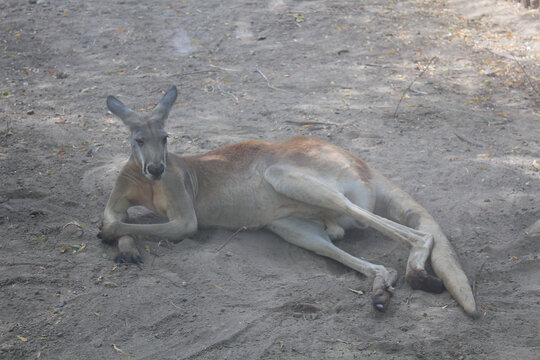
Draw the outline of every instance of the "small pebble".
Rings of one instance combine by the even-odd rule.
[[[59,307],[64,307],[67,303],[67,301],[63,300],[61,302],[60,300]]]

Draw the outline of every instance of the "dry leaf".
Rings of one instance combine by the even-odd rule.
[[[359,290],[355,290],[351,288],[349,288],[350,291],[359,295],[363,295],[364,293],[363,291]]]
[[[488,153],[484,154],[479,154],[478,157],[485,158],[489,158],[493,156],[493,154],[491,153]]]
[[[476,167],[478,168],[476,169],[483,170],[488,170],[488,168],[480,165]]]
[[[117,265],[114,265],[108,272],[109,275],[112,275],[117,268]]]
[[[60,251],[61,254],[62,252],[62,254],[66,252],[69,247],[68,245],[63,245]]]
[[[477,104],[481,102],[490,100],[490,97],[473,97],[471,100],[466,102],[465,104],[468,105]]]
[[[540,170],[540,165],[537,160],[533,160],[532,166],[538,170]]]
[[[36,240],[41,241],[39,242],[43,242],[47,241],[47,236],[45,235],[38,235],[40,236],[36,236],[35,239]]]
[[[28,340],[27,338],[19,335],[17,335],[17,338],[22,341],[25,342],[29,341]]]
[[[112,344],[113,347],[115,351],[119,353],[119,354],[123,356],[127,356],[130,357],[130,355],[118,347],[114,344]]]
[[[74,226],[81,230],[81,234],[78,236],[81,237],[84,233],[83,225],[82,225],[76,221],[72,221],[70,222],[65,224],[62,228],[62,230],[66,229],[69,226]],[[86,244],[82,243],[81,246]]]
[[[76,251],[79,252],[83,251],[86,247],[86,243],[82,242],[80,248]]]
[[[519,87],[523,86],[524,82],[523,80],[515,80],[517,81],[513,81],[510,85],[510,87],[515,88],[519,88]]]
[[[483,309],[487,309],[487,305],[485,303],[481,302],[480,301],[480,305]]]

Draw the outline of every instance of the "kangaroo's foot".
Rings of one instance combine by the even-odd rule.
[[[424,270],[412,270],[408,269],[406,276],[406,280],[413,289],[419,289],[427,292],[434,293],[442,293],[445,289],[443,282],[438,278],[432,275],[430,275]]]

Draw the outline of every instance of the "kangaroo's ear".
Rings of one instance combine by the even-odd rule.
[[[161,122],[162,124],[168,119],[169,113],[171,109],[177,98],[177,90],[176,86],[172,86],[167,92],[159,103],[155,107],[153,110],[153,114],[152,118],[156,120]]]
[[[131,129],[140,124],[140,119],[138,115],[132,110],[126,106],[120,101],[113,96],[107,96],[107,106],[110,111],[121,119],[124,123],[127,126]]]

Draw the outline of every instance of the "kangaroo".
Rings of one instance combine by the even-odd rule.
[[[138,114],[111,95],[107,99],[108,109],[122,120],[129,129],[132,154],[120,172],[105,209],[103,223],[99,237],[106,243],[118,245],[118,262],[141,263],[141,256],[135,245],[134,235],[150,236],[152,240],[164,239],[179,241],[194,234],[198,228],[219,227],[234,230],[241,228],[254,229],[267,228],[288,242],[339,262],[373,279],[373,292],[372,303],[376,310],[384,311],[390,302],[397,276],[396,270],[362,260],[336,247],[331,240],[343,237],[346,229],[371,227],[410,249],[405,277],[412,288],[439,293],[447,289],[469,316],[476,316],[476,305],[469,283],[452,247],[433,217],[407,194],[351,153],[322,140],[300,136],[280,141],[249,141],[222,147],[200,156],[178,156],[167,151],[167,134],[164,127],[177,96],[177,88],[172,86],[152,111],[146,114]],[[168,218],[168,223],[150,224],[132,224],[126,222],[128,207],[141,205]],[[428,274],[424,266],[430,257],[435,276]]]

